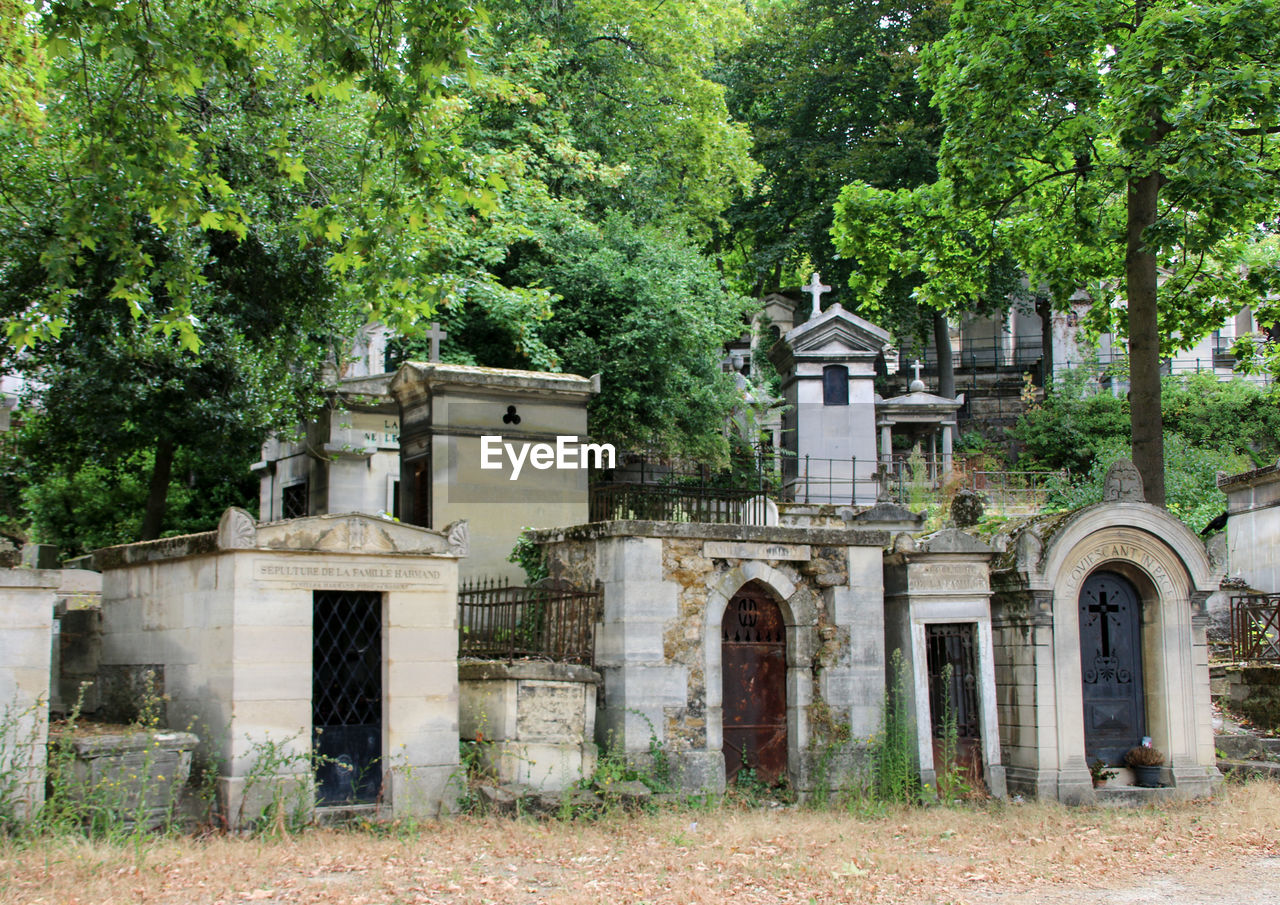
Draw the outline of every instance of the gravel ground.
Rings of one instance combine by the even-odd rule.
[[[1222,867],[1194,865],[1186,869],[1149,876],[1134,886],[1080,887],[1055,890],[1038,889],[1034,892],[1002,893],[993,889],[970,897],[970,901],[984,905],[1086,905],[1275,905],[1280,902],[1280,858],[1269,857],[1242,866]]]

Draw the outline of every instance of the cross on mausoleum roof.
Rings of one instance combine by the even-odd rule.
[[[432,362],[440,362],[440,343],[449,336],[446,331],[442,330],[437,322],[433,321],[430,328],[425,335],[431,340],[430,347],[429,360]]]
[[[820,282],[819,273],[812,273],[810,283],[806,286],[801,288],[812,295],[812,306],[811,317],[815,317],[821,313],[820,297],[823,293],[831,291],[831,287]]]

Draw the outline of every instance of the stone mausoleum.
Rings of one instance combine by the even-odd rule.
[[[277,775],[294,775],[303,790],[314,780],[316,804],[365,804],[383,815],[434,814],[451,807],[458,775],[457,562],[467,551],[438,532],[361,515],[319,516],[259,525],[243,510],[228,510],[216,531],[104,549],[92,554],[91,566],[102,574],[102,666],[151,671],[166,694],[169,726],[194,730],[204,743],[203,756],[217,766],[220,798],[232,824],[257,816],[271,785],[257,774],[269,746]]]

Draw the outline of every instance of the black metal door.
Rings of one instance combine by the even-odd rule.
[[[978,694],[977,658],[975,648],[975,626],[972,622],[951,624],[930,624],[926,626],[927,665],[935,768],[941,769],[948,766],[942,762],[945,752],[948,719],[955,724],[955,763],[974,784],[981,783],[984,775],[981,740],[981,724]]]
[[[1121,764],[1126,751],[1140,742],[1145,733],[1145,717],[1142,676],[1141,631],[1141,604],[1135,588],[1123,576],[1100,570],[1084,581],[1079,598],[1079,615],[1086,757],[1090,760],[1097,758],[1108,764]]]
[[[732,780],[744,766],[749,766],[763,783],[773,784],[786,772],[787,764],[786,680],[785,626],[780,609],[763,587],[750,582],[729,601],[722,618],[723,751],[725,759],[726,779]]]
[[[334,805],[376,801],[381,787],[382,689],[381,592],[314,591],[313,596],[313,750],[316,756],[317,805]]]

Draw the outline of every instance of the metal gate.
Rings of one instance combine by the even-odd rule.
[[[1086,756],[1091,760],[1097,757],[1107,764],[1121,764],[1128,749],[1140,743],[1145,733],[1145,717],[1142,676],[1140,602],[1137,592],[1126,579],[1115,573],[1100,571],[1093,574],[1083,583],[1079,599],[1080,638]]]
[[[769,784],[777,782],[787,769],[786,677],[785,626],[780,609],[764,587],[752,582],[740,589],[727,605],[722,618],[723,748],[727,780],[732,780],[744,766],[753,769],[758,779]]]
[[[333,805],[374,802],[381,788],[382,691],[381,592],[315,591],[313,595],[313,751],[316,756],[317,805]]]
[[[955,763],[967,772],[975,783],[983,779],[980,713],[978,695],[977,658],[975,654],[975,628],[974,623],[926,624],[926,647],[932,732],[936,768],[947,766],[940,762],[947,729],[945,722],[948,716],[954,721],[956,736]]]

